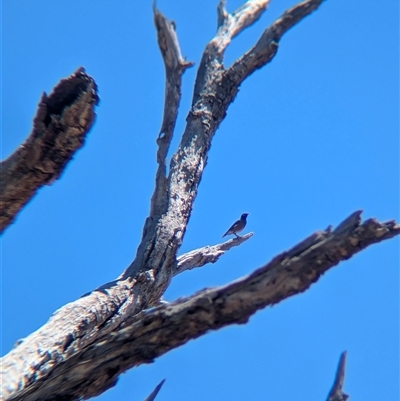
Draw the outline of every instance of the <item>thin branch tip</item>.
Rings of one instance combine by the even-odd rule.
[[[173,270],[173,277],[185,271],[201,267],[209,263],[214,263],[227,251],[234,247],[239,246],[254,235],[253,231],[249,233],[239,237],[232,238],[222,243],[216,245],[210,246],[205,246],[186,253],[178,257],[176,265]]]
[[[165,381],[165,379],[163,379],[155,388],[152,392],[144,401],[154,401],[154,400],[158,394]]]
[[[327,401],[346,401],[349,397],[345,392],[344,394],[343,389],[345,374],[345,367],[346,363],[347,351],[343,351],[340,356],[338,364],[336,371],[333,385],[331,389],[327,398]]]
[[[318,8],[324,0],[305,0],[288,9],[269,26],[264,31],[255,45],[241,57],[236,60],[228,70],[230,78],[239,85],[242,82],[256,70],[261,68],[271,61],[276,56],[280,40],[285,33],[299,22]],[[264,11],[270,1],[260,1]],[[260,3],[256,1],[255,3]]]
[[[224,0],[220,0],[217,7],[217,30],[224,24],[229,15],[226,9],[226,1]]]

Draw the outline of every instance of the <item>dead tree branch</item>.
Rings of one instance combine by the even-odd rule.
[[[220,31],[215,39],[222,40],[223,44],[221,50],[223,51],[232,39],[245,29],[255,23],[262,15],[268,6],[270,0],[250,0],[246,2],[231,14],[228,13],[225,7],[226,0],[220,0],[217,9],[218,23],[217,27]]]
[[[245,278],[220,288],[207,290],[169,305],[157,305],[173,276],[185,270],[216,260],[223,251],[246,240],[234,240],[177,258],[205,166],[213,137],[245,78],[271,60],[276,53],[277,41],[291,27],[318,7],[322,1],[307,0],[287,11],[266,30],[256,45],[226,70],[222,64],[224,53],[232,38],[258,19],[268,4],[268,0],[250,0],[231,14],[227,14],[222,2],[219,8],[219,27],[215,37],[207,44],[198,69],[191,108],[179,147],[171,160],[168,176],[166,170],[166,158],[174,130],[180,98],[181,78],[184,70],[192,64],[182,59],[174,26],[155,8],[154,15],[159,45],[164,61],[167,79],[163,122],[157,141],[158,145],[156,182],[149,214],[144,224],[143,233],[134,261],[119,277],[55,312],[44,326],[17,344],[15,348],[2,359],[2,397],[6,400],[53,400],[58,399],[73,400],[97,395],[114,385],[119,374],[130,367],[149,362],[163,353],[205,333],[233,323],[243,323],[257,310],[305,290],[328,269],[369,245],[390,238],[399,233],[399,227],[393,222],[384,223],[368,220],[360,225],[360,212],[355,213],[334,231],[326,230],[315,234],[294,248],[276,257],[272,262]],[[59,116],[58,109],[50,114],[49,121],[53,122],[53,115]],[[76,111],[71,117],[79,119],[80,114]]]
[[[342,391],[343,386],[344,382],[345,370],[346,358],[347,354],[345,350],[341,355],[339,361],[337,369],[333,386],[328,396],[327,401],[345,401],[350,397]]]
[[[93,79],[85,73],[84,69],[80,68],[68,78],[61,80],[49,96],[43,93],[33,124],[33,130],[24,143],[8,158],[1,163],[0,170],[0,232],[4,231],[13,221],[18,213],[23,208],[42,186],[50,184],[60,177],[66,166],[77,150],[83,146],[85,138],[94,122],[95,116],[94,109],[98,102],[97,87]]]
[[[193,63],[185,61],[181,54],[174,24],[166,19],[155,7],[154,9],[154,20],[157,33],[158,44],[164,61],[166,76],[165,96],[163,121],[157,141],[158,146],[157,157],[158,169],[156,175],[156,181],[155,190],[151,200],[151,209],[150,214],[147,223],[165,212],[167,199],[166,194],[168,190],[166,174],[166,159],[172,138],[176,122],[181,95],[182,76],[185,70],[193,65]]]
[[[253,233],[249,233],[242,236],[231,239],[223,243],[217,245],[204,247],[194,250],[182,255],[177,258],[177,263],[173,270],[173,276],[177,275],[181,273],[186,270],[190,270],[195,268],[204,266],[206,264],[211,263],[215,263],[225,252],[233,247],[238,246],[253,236]]]
[[[52,399],[57,396],[72,400],[82,397],[88,398],[99,394],[114,385],[119,374],[132,367],[151,362],[156,358],[177,347],[212,330],[217,330],[230,324],[244,324],[257,310],[276,304],[289,297],[305,291],[323,275],[326,271],[371,245],[392,238],[400,233],[400,226],[392,221],[381,223],[372,218],[361,223],[359,210],[350,216],[333,231],[329,228],[314,234],[289,250],[277,256],[269,263],[243,278],[221,287],[203,290],[192,296],[145,310],[138,314],[125,320],[123,325],[94,344],[88,346],[51,369],[52,379],[46,381],[47,371],[43,365],[40,379],[10,400],[21,400]],[[7,371],[17,359],[11,354],[4,361],[4,367]],[[25,352],[29,352],[28,343]]]
[[[304,0],[286,11],[265,30],[254,47],[253,47],[241,57],[233,63],[231,67],[227,71],[227,77],[237,85],[239,85],[250,75],[257,69],[262,67],[273,59],[278,49],[280,39],[288,30],[314,11],[320,6],[323,0]]]

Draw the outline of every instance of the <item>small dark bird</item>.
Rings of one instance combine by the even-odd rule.
[[[224,237],[228,235],[233,234],[237,237],[240,237],[236,234],[241,231],[245,228],[247,221],[246,221],[248,214],[249,213],[243,213],[240,218],[240,219],[235,222],[227,231],[222,237]]]

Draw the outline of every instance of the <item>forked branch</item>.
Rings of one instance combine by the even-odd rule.
[[[318,8],[324,0],[304,0],[284,12],[282,16],[275,20],[263,33],[255,46],[234,62],[228,70],[227,75],[230,79],[234,81],[236,85],[240,85],[245,79],[255,71],[271,61],[277,52],[281,37],[290,29],[299,22]]]
[[[148,221],[156,218],[164,213],[166,209],[167,194],[166,159],[173,135],[177,117],[181,95],[182,76],[185,70],[193,65],[193,62],[188,62],[182,57],[177,36],[175,30],[175,24],[171,22],[158,10],[154,6],[154,19],[157,35],[158,44],[162,55],[165,67],[166,79],[164,109],[162,125],[157,140],[158,147],[157,156],[158,169],[156,175],[156,181],[154,193],[151,200],[151,207],[150,216]],[[144,232],[148,229],[145,227]]]
[[[50,394],[73,400],[79,396],[88,398],[98,394],[115,384],[118,375],[131,367],[151,362],[156,358],[177,347],[212,330],[217,330],[230,324],[244,324],[257,310],[276,304],[289,297],[305,291],[323,275],[326,271],[371,245],[393,237],[400,233],[400,226],[392,221],[380,223],[373,219],[369,219],[361,223],[359,210],[350,216],[333,231],[329,228],[315,233],[289,250],[277,256],[264,266],[256,270],[248,276],[221,287],[203,290],[189,297],[180,299],[170,304],[163,304],[143,311],[137,315],[128,318],[120,328],[105,336],[99,341],[76,353],[53,369],[51,380],[41,380],[12,400],[22,400],[35,390],[36,399],[50,399]],[[344,361],[340,366],[334,388],[341,388],[344,369]],[[4,367],[8,369],[7,362]]]
[[[266,30],[256,45],[226,70],[223,65],[224,52],[232,38],[259,18],[269,1],[250,0],[231,14],[227,13],[222,2],[219,8],[219,27],[215,37],[207,44],[198,69],[192,104],[178,149],[172,157],[168,176],[166,172],[166,160],[175,125],[180,98],[181,76],[190,65],[181,56],[174,25],[155,9],[154,14],[159,46],[164,60],[167,78],[163,121],[158,140],[156,187],[151,202],[150,213],[144,225],[143,235],[133,262],[119,277],[55,312],[45,325],[22,341],[3,359],[2,395],[6,400],[63,399],[73,400],[97,395],[114,385],[119,374],[131,367],[146,363],[176,347],[211,330],[216,330],[229,324],[244,323],[256,311],[305,290],[328,269],[348,258],[367,246],[399,234],[399,226],[393,222],[379,223],[370,219],[360,225],[360,212],[356,212],[333,232],[329,229],[314,234],[297,246],[273,259],[270,263],[244,278],[222,287],[204,291],[168,305],[159,305],[159,301],[174,275],[205,263],[214,262],[223,252],[247,239],[233,240],[177,258],[207,160],[212,140],[243,80],[255,70],[271,60],[276,52],[278,41],[287,30],[318,7],[322,1],[310,0],[304,1],[287,11]],[[82,95],[40,116],[42,125],[59,123],[64,118],[83,120],[78,127],[91,126],[93,114],[93,106],[97,100],[94,82],[90,81],[83,88]],[[46,166],[41,167],[46,174],[50,171],[49,180],[59,176]],[[57,135],[51,145],[61,139]],[[81,100],[87,105],[80,108]]]

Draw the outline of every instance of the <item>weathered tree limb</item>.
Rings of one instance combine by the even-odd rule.
[[[217,27],[219,31],[222,27],[223,32],[219,32],[215,39],[222,41],[220,49],[223,51],[227,46],[231,40],[245,29],[255,23],[262,15],[268,6],[270,0],[249,0],[241,6],[232,14],[228,13],[225,7],[226,1],[224,0],[220,0],[217,9],[218,23]]]
[[[97,87],[93,79],[85,73],[84,69],[80,68],[68,78],[61,80],[49,96],[43,93],[33,124],[33,130],[24,143],[8,158],[1,163],[0,170],[0,232],[4,231],[7,226],[12,223],[18,213],[29,201],[43,185],[48,185],[60,177],[66,166],[77,150],[83,146],[85,138],[93,124],[95,117],[94,109],[98,102]]]
[[[177,263],[173,270],[173,276],[180,274],[184,271],[193,269],[199,267],[201,267],[209,263],[215,263],[225,252],[233,247],[240,245],[251,237],[254,233],[249,233],[242,236],[236,237],[227,241],[223,243],[212,246],[206,246],[189,252],[182,255],[177,258]]]
[[[171,96],[171,116],[165,116],[158,140],[158,171],[149,216],[144,224],[143,235],[134,261],[120,277],[57,311],[43,327],[19,343],[2,361],[6,367],[2,381],[5,399],[54,399],[57,394],[71,400],[98,394],[114,384],[118,374],[128,367],[143,363],[187,341],[189,332],[174,333],[178,336],[160,344],[154,333],[143,339],[151,346],[138,349],[133,348],[126,354],[109,352],[116,357],[109,363],[108,355],[103,354],[104,346],[108,347],[110,338],[120,339],[121,333],[129,334],[129,327],[139,330],[140,322],[133,319],[144,319],[171,306],[151,308],[157,305],[180,263],[176,256],[183,238],[207,159],[213,136],[237,93],[241,82],[253,71],[270,61],[276,52],[276,41],[292,26],[320,5],[321,1],[311,0],[304,1],[275,21],[269,31],[274,33],[273,41],[263,35],[254,48],[254,56],[244,55],[250,67],[246,69],[242,59],[237,60],[229,69],[225,69],[222,62],[225,50],[233,37],[257,20],[268,4],[267,0],[247,2],[230,16],[225,10],[220,12],[218,33],[206,46],[198,71],[192,104],[180,145],[172,158],[167,177],[165,160],[175,124],[180,97],[180,82],[184,67],[179,48],[173,26],[155,9],[155,19],[160,48],[163,55],[167,77],[169,67],[179,88],[166,86],[166,97]],[[185,316],[186,307],[194,307],[191,311],[198,312],[199,330],[195,337],[210,329],[215,329],[227,324],[244,322],[254,311],[299,291],[304,291],[317,278],[307,265],[301,276],[269,284],[271,289],[277,285],[281,292],[275,293],[277,299],[264,299],[265,286],[258,287],[257,280],[265,278],[262,273],[252,275],[251,291],[243,287],[243,293],[230,293],[230,289],[240,289],[236,282],[219,290],[208,290],[186,301],[190,304],[173,304],[179,309],[165,309],[168,313],[163,318],[173,317],[184,324],[184,317],[196,319],[196,316]],[[298,267],[304,252],[314,255],[318,263],[325,260],[338,262],[336,254],[314,254],[314,246],[321,250],[324,242],[334,243],[333,238],[341,238],[341,232],[327,230],[309,237],[305,242],[276,259],[289,274]],[[371,221],[358,227],[359,215],[355,214],[340,228],[345,231],[355,227],[363,232],[368,228],[373,239],[377,241],[376,235],[381,234],[383,240],[398,233],[398,227],[393,223],[381,224]],[[348,238],[361,248],[372,243],[357,237]],[[336,249],[342,260],[351,256],[347,248]],[[173,333],[174,325],[170,321],[171,329],[160,330],[160,336]],[[143,346],[135,340],[129,340],[131,346]],[[232,306],[238,309],[237,313],[229,314]],[[210,315],[202,316],[208,306]],[[146,314],[135,317],[146,308]],[[84,359],[91,354],[94,360]],[[249,296],[255,292],[255,299]],[[120,350],[127,350],[120,344]],[[135,352],[135,358],[128,353]],[[270,277],[270,272],[263,272]]]
[[[278,303],[287,298],[305,291],[323,275],[326,271],[371,245],[391,238],[400,234],[400,226],[393,221],[381,223],[372,218],[360,223],[360,211],[354,213],[334,230],[327,229],[314,234],[289,250],[277,256],[267,264],[245,277],[220,287],[203,290],[192,296],[145,310],[125,321],[123,327],[107,335],[100,341],[85,348],[51,370],[51,380],[46,380],[45,374],[28,389],[9,399],[30,401],[39,399],[52,400],[56,398],[74,400],[80,397],[88,398],[99,394],[116,383],[118,375],[131,367],[150,362],[164,353],[206,333],[210,330],[217,330],[230,324],[243,324],[258,310]],[[4,368],[8,369],[7,359]]]
[[[275,55],[278,49],[280,39],[287,31],[318,8],[321,4],[323,0],[304,0],[286,11],[265,30],[254,47],[253,47],[241,57],[233,63],[231,67],[227,70],[226,75],[227,79],[232,80],[236,85],[240,85],[245,79],[255,71],[271,61]]]
[[[345,371],[346,357],[347,354],[345,350],[341,355],[339,361],[337,369],[333,386],[328,396],[327,401],[346,401],[349,397],[349,395],[345,394],[342,390],[344,382]]]
[[[45,325],[25,339],[19,340],[12,351],[0,360],[3,367],[7,367],[1,373],[1,383],[8,384],[0,392],[1,399],[5,398],[21,386],[22,382],[18,381],[20,372],[24,373],[24,379],[32,378],[45,380],[54,363],[61,363],[94,340],[111,331],[104,323],[101,327],[102,315],[110,316],[112,309],[105,310],[107,303],[102,301],[107,298],[109,290],[103,287],[76,301],[66,305],[55,313]],[[248,240],[253,234],[249,233],[242,236],[211,247],[207,246],[184,254],[177,258],[177,264],[174,268],[174,276],[184,271],[203,266],[208,263],[213,263],[228,250]],[[85,301],[89,296],[92,300],[94,296],[98,297],[98,303],[92,306],[91,315],[85,311],[85,307],[90,307]],[[121,313],[126,320],[128,314],[124,308],[119,309],[115,308],[114,312],[117,317],[119,321]],[[97,326],[94,318],[98,317]],[[79,320],[79,312],[83,313]],[[30,386],[27,380],[26,385]],[[30,366],[35,366],[34,370]]]
[[[56,311],[47,323],[35,333],[29,346],[30,351],[22,345],[11,351],[16,359],[21,359],[22,365],[14,364],[11,370],[7,372],[9,382],[2,381],[7,388],[4,394],[11,394],[29,384],[36,376],[34,370],[30,369],[30,362],[26,355],[31,355],[33,349],[46,350],[45,354],[40,352],[34,358],[36,364],[42,366],[49,365],[49,355],[52,364],[58,363],[87,345],[96,341],[101,336],[112,331],[121,324],[126,317],[141,310],[144,306],[148,305],[154,276],[151,272],[136,275],[134,279],[129,276],[115,280],[102,286],[98,291],[94,291]],[[176,37],[170,23],[159,13],[155,10],[155,20],[161,52],[164,58],[167,77],[175,79],[174,83],[180,87],[180,79],[186,65],[181,56]],[[173,117],[165,116],[163,126],[165,137],[171,141],[181,91],[167,85],[166,98],[174,104],[175,109],[165,110],[174,113]],[[168,141],[164,141],[160,137],[159,146],[159,166],[157,177],[162,176],[164,168],[163,164],[169,145]],[[164,204],[168,198],[168,193],[163,193]],[[14,350],[20,350],[21,358],[15,355]],[[56,331],[54,327],[63,327],[63,330]],[[157,220],[151,216],[148,220]],[[64,325],[68,319],[68,328]],[[155,210],[155,206],[150,209]]]
[[[224,113],[236,95],[238,88],[233,93],[229,93],[226,87],[221,87],[223,93],[219,94],[217,90],[221,83],[221,78],[224,71],[223,62],[224,53],[234,36],[236,36],[246,28],[250,26],[258,20],[269,4],[269,0],[249,0],[231,14],[226,11],[224,1],[220,2],[217,10],[218,14],[218,30],[216,36],[207,44],[202,56],[197,75],[195,84],[191,110],[192,116],[202,117],[203,123],[207,129],[206,133],[209,135],[208,131],[214,132],[225,115],[218,112],[214,107],[221,107]],[[224,98],[219,95],[230,95],[224,102]],[[212,115],[215,121],[209,121]]]
[[[172,138],[176,122],[181,95],[182,76],[186,69],[194,65],[192,62],[188,62],[182,57],[177,36],[175,32],[175,25],[169,21],[154,7],[154,20],[157,33],[158,44],[164,61],[166,76],[166,82],[163,121],[157,141],[158,146],[157,157],[158,169],[156,175],[156,180],[155,189],[151,201],[151,210],[148,220],[156,218],[165,212],[167,197],[166,195],[168,190],[166,174],[166,159]]]
[[[207,159],[212,139],[219,125],[225,116],[227,109],[232,102],[238,91],[238,86],[225,81],[221,84],[223,73],[222,61],[224,53],[232,38],[258,19],[268,3],[268,0],[263,1],[249,1],[239,8],[232,14],[232,18],[225,18],[216,35],[207,45],[200,64],[196,80],[191,110],[187,118],[187,124],[178,149],[171,161],[170,172],[168,178],[168,189],[165,193],[169,200],[161,203],[168,206],[164,213],[158,217],[150,216],[146,221],[142,239],[137,252],[135,259],[121,277],[123,279],[134,277],[142,272],[146,272],[146,276],[150,281],[151,292],[146,299],[147,306],[156,303],[167,287],[171,278],[171,268],[175,263],[176,254],[182,242],[193,204]],[[311,11],[304,6],[296,16],[297,20],[308,15]],[[282,18],[286,31],[288,28],[286,20]],[[313,4],[318,2],[309,0],[305,3]],[[279,26],[279,22],[275,22],[275,26]]]

